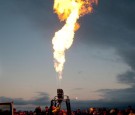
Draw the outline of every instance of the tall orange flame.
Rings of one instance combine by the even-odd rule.
[[[78,25],[77,21],[81,15],[82,16],[90,12],[92,12],[92,4],[95,3],[97,4],[98,0],[54,0],[54,12],[57,13],[60,20],[61,21],[65,21],[65,25],[62,28],[62,29],[56,32],[54,38],[53,36],[52,42],[54,51],[53,56],[54,54],[54,66],[57,73],[58,71],[59,77],[59,79],[62,79],[62,73],[65,61],[65,51],[70,48],[73,42],[74,36],[75,33],[73,32],[76,31],[79,27],[79,23]]]

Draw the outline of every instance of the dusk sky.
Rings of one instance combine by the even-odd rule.
[[[82,17],[78,21],[81,27],[75,34],[74,42],[70,49],[66,51],[66,62],[64,66],[63,77],[61,81],[61,87],[64,91],[65,94],[69,96],[71,100],[74,100],[77,96],[78,100],[85,101],[93,100],[98,101],[99,100],[114,102],[112,101],[121,102],[135,102],[135,31],[135,0],[99,0],[98,5],[94,5],[93,12]],[[53,98],[56,94],[57,88],[58,88],[57,77],[53,64],[53,47],[51,42],[55,32],[59,30],[65,23],[60,22],[57,16],[53,11],[53,0],[0,0],[0,102],[3,102],[11,100],[15,101],[17,105],[34,104],[43,104]]]

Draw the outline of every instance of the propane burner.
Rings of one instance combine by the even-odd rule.
[[[55,98],[51,100],[50,113],[50,115],[54,115],[55,113],[54,112],[60,113],[59,112],[61,108],[61,103],[64,102],[66,103],[67,113],[67,115],[71,115],[71,109],[69,96],[65,95],[64,94],[64,93],[62,89],[57,89],[57,96],[53,97]],[[54,108],[56,109],[53,109]]]
[[[62,89],[57,89],[57,94],[58,102],[61,103],[63,101],[64,97],[64,93]]]

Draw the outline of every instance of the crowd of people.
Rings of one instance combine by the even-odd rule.
[[[80,110],[82,109],[77,109],[73,111],[72,109],[71,114],[72,115],[135,115],[135,110],[130,106],[125,109],[111,108],[112,109],[108,108],[92,108],[86,109]],[[41,109],[40,105],[39,107],[36,107],[34,111],[16,111],[16,109],[14,109],[14,115],[49,115],[49,107],[46,106],[44,109]],[[54,113],[56,112],[53,112],[54,115],[67,115],[67,110],[61,109],[63,110],[59,109],[58,112]]]

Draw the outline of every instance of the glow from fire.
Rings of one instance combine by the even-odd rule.
[[[60,30],[56,32],[52,40],[53,47],[54,51],[53,56],[54,54],[54,66],[57,73],[58,71],[58,75],[59,79],[62,79],[62,72],[64,67],[65,59],[65,51],[70,48],[73,42],[74,38],[75,31],[80,27],[76,20],[80,19],[78,18],[90,12],[92,12],[92,4],[95,3],[97,4],[97,0],[54,0],[54,12],[57,13],[60,20],[61,21],[65,21],[65,24]]]

